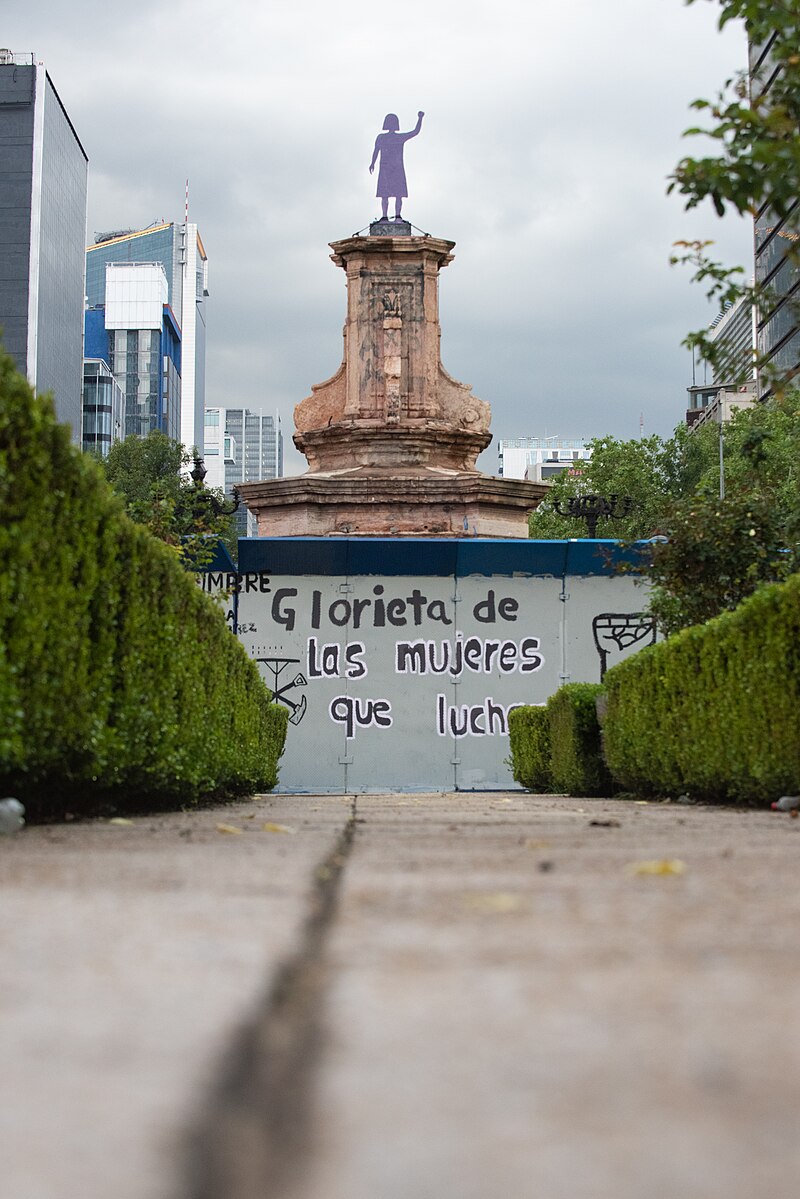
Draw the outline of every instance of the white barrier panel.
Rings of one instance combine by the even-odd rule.
[[[484,790],[515,788],[508,764],[508,713],[518,705],[543,703],[564,681],[599,681],[605,668],[655,639],[653,622],[646,614],[647,585],[618,567],[631,557],[612,542],[540,542],[259,539],[240,542],[240,571],[227,580],[208,573],[204,586],[211,591],[228,586],[240,637],[277,699],[291,711],[286,750],[280,765],[279,790],[317,792]]]

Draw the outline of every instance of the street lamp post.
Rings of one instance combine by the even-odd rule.
[[[217,516],[226,516],[233,515],[239,508],[241,500],[238,490],[235,486],[232,488],[234,500],[230,506],[209,492],[205,493],[205,499]],[[204,482],[207,472],[202,458],[199,453],[194,453],[194,468],[190,474],[194,484],[198,491],[205,491]]]
[[[595,538],[598,520],[602,518],[609,519],[628,515],[634,507],[634,499],[630,496],[620,496],[613,494],[607,497],[596,494],[587,494],[569,498],[564,506],[564,501],[558,500],[553,501],[554,510],[563,517],[582,519],[586,522],[588,538]]]

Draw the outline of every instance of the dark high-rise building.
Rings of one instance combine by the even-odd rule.
[[[709,338],[719,349],[719,358],[713,369],[713,382],[729,388],[739,388],[754,381],[757,327],[756,316],[752,304],[742,296],[738,301],[721,312],[712,323]]]
[[[83,380],[83,317],[88,159],[46,68],[31,54],[16,54],[0,49],[0,323],[4,343],[19,368],[39,393],[53,393],[58,419],[71,425],[74,440],[81,441],[81,399]]]
[[[759,398],[766,399],[772,391],[770,372],[777,371],[784,376],[800,368],[800,262],[797,257],[800,246],[800,200],[796,200],[788,214],[779,216],[765,203],[757,214],[755,221],[755,281],[769,293],[767,310],[757,317],[757,347],[760,359],[767,361],[759,372],[758,389]],[[780,69],[770,55],[776,34],[764,45],[750,45],[749,60],[752,100],[763,98],[769,103],[770,90],[774,85]]]

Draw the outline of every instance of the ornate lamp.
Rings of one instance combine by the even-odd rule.
[[[241,501],[238,490],[234,485],[232,490],[234,499],[232,505],[226,503],[219,500],[211,493],[206,494],[206,501],[217,516],[226,516],[233,515],[239,508]],[[199,452],[194,453],[194,469],[189,473],[197,490],[204,490],[204,482],[207,472]]]
[[[564,507],[564,501],[553,500],[554,510],[561,516],[586,520],[588,538],[595,538],[598,519],[620,517],[628,515],[634,507],[634,499],[630,496],[618,496],[614,494],[607,497],[591,493],[570,498]]]

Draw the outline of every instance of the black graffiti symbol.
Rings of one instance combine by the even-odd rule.
[[[643,612],[632,613],[603,613],[596,616],[593,620],[592,626],[595,644],[601,661],[601,682],[606,672],[608,659],[613,647],[621,651],[649,637],[649,644],[654,644],[656,637],[656,625],[654,616]]]
[[[273,702],[280,702],[290,710],[289,722],[297,726],[302,721],[307,709],[307,700],[305,695],[301,695],[299,699],[294,699],[288,694],[297,688],[307,686],[307,678],[299,671],[293,678],[281,684],[280,679],[287,667],[299,664],[300,659],[281,657],[256,658],[257,663],[263,663],[272,676],[272,694]]]

